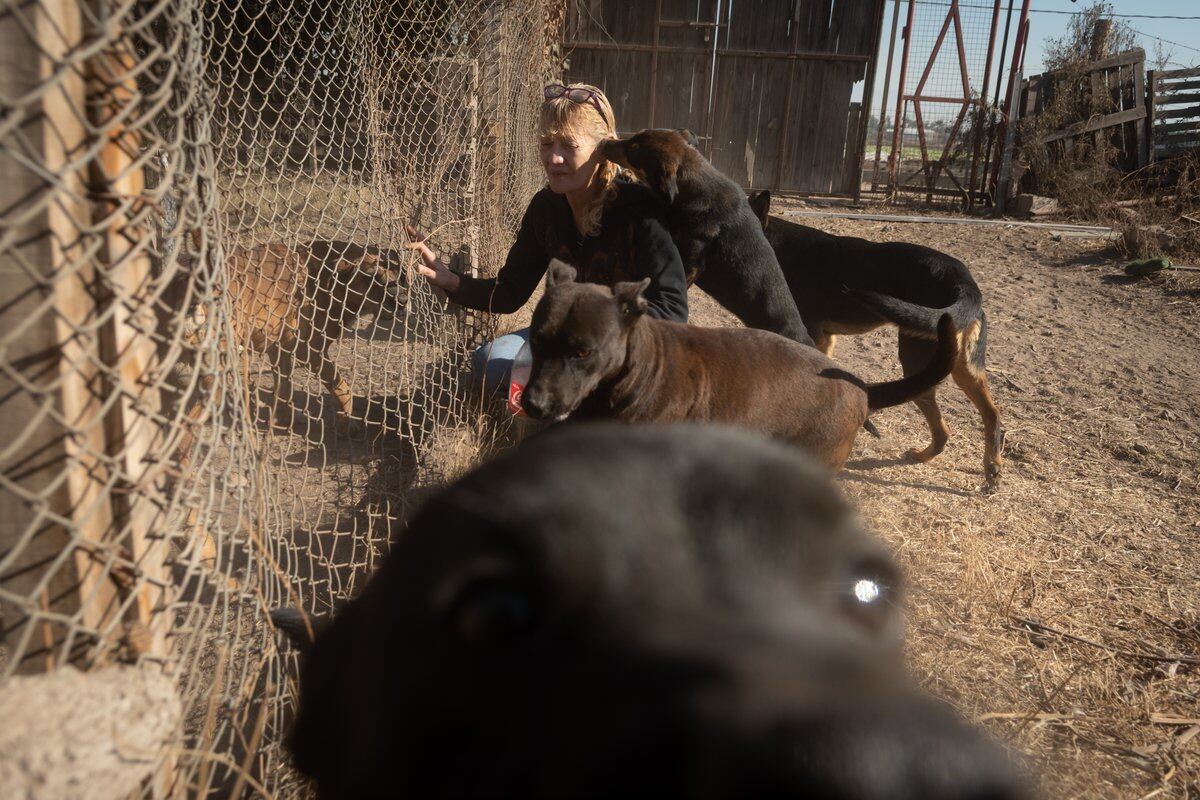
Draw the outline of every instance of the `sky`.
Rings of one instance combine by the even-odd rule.
[[[1154,59],[1156,39],[1170,52],[1170,68],[1200,66],[1200,0],[1110,0],[1115,15],[1138,33],[1139,45],[1145,49],[1149,60]],[[1031,75],[1044,71],[1044,46],[1047,39],[1064,35],[1071,18],[1069,14],[1089,5],[1092,0],[1031,0],[1029,50],[1025,60],[1025,75]],[[979,60],[986,56],[984,32],[990,20],[992,0],[959,0],[962,6],[986,6],[978,9],[964,8],[962,18],[968,33],[968,51],[980,51]],[[914,26],[930,40],[936,38],[938,24],[948,6],[947,0],[918,0],[917,12],[920,16]],[[882,99],[887,45],[890,37],[895,0],[886,0],[881,49],[872,108],[876,113]],[[888,104],[894,111],[902,44],[898,33]],[[1019,17],[1022,0],[1014,0],[1009,52]],[[934,72],[953,73],[953,63],[943,61],[940,56]],[[923,70],[925,58],[914,55],[910,59],[909,70]],[[942,46],[948,58],[956,58],[953,41],[949,39]],[[909,0],[900,0],[900,28],[904,25]],[[980,81],[982,72],[969,55],[973,81]],[[1009,1],[1001,0],[1001,34]],[[1155,16],[1179,16],[1193,19],[1154,19]],[[861,83],[854,99],[861,99]],[[971,22],[975,25],[976,36],[972,38]],[[950,79],[943,74],[943,82]]]

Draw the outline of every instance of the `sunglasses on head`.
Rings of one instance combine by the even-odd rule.
[[[553,100],[565,96],[571,101],[577,104],[591,103],[599,113],[602,119],[608,122],[608,117],[600,102],[597,91],[580,87],[569,88],[561,84],[552,84],[544,87],[543,94],[545,100]]]

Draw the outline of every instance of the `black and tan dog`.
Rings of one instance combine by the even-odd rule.
[[[649,129],[623,140],[607,140],[599,146],[600,156],[628,170],[670,204],[668,215],[670,233],[680,253],[689,284],[693,282],[750,327],[771,331],[803,344],[814,344],[799,314],[775,256],[741,188],[715,168],[688,141],[695,141],[688,131]]]
[[[717,425],[640,428],[609,424],[565,427],[533,438],[454,484],[424,504],[364,592],[328,623],[288,608],[271,617],[306,650],[300,675],[298,712],[289,741],[296,765],[315,780],[321,800],[398,797],[423,798],[838,798],[842,800],[1013,800],[1025,794],[1012,766],[996,747],[914,686],[902,662],[900,578],[885,548],[865,534],[820,469],[791,448]]]
[[[946,254],[921,245],[899,242],[878,243],[854,237],[838,236],[769,215],[770,193],[763,190],[749,200],[776,255],[805,324],[820,349],[828,355],[833,350],[836,334],[860,334],[888,324],[899,327],[899,359],[906,375],[922,370],[934,353],[938,319],[944,312],[951,315],[960,333],[960,354],[951,374],[981,415],[984,428],[984,473],[988,486],[994,488],[1000,479],[1004,433],[990,390],[985,366],[988,326],[980,289],[965,264]],[[936,387],[914,400],[927,421],[933,441],[924,449],[911,449],[909,457],[922,463],[941,453],[950,435],[936,401]]]
[[[941,320],[935,356],[922,371],[897,381],[867,385],[816,350],[769,332],[750,328],[704,328],[649,318],[642,293],[649,281],[618,283],[613,289],[574,281],[575,269],[557,260],[551,262],[546,292],[534,310],[529,340],[534,364],[522,400],[527,414],[535,419],[600,418],[648,424],[700,419],[743,426],[798,444],[835,471],[848,457],[856,434],[871,411],[908,402],[946,377],[957,357],[957,336],[949,314]]]

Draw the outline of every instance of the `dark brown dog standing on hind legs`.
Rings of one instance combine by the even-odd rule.
[[[597,148],[601,156],[632,172],[669,204],[668,220],[671,236],[681,256],[689,284],[693,282],[749,327],[775,332],[801,344],[813,345],[773,252],[740,186],[713,167],[689,142],[690,132],[650,128],[624,140],[606,140]]]
[[[891,323],[899,328],[899,358],[906,375],[920,371],[932,356],[939,317],[949,312],[960,332],[960,351],[951,374],[980,414],[984,429],[984,475],[989,491],[998,487],[1001,472],[1004,432],[989,386],[985,363],[988,329],[981,291],[965,264],[953,257],[924,246],[901,242],[874,242],[855,237],[838,236],[769,215],[770,193],[762,190],[749,200],[777,257],[799,311],[818,348],[828,355],[832,352],[836,334],[860,334]],[[909,458],[925,463],[942,452],[950,435],[936,400],[936,386],[914,400],[932,432],[929,446],[909,451]]]
[[[947,377],[958,355],[957,335],[949,314],[940,319],[935,357],[920,372],[892,382],[865,384],[815,349],[769,332],[748,328],[703,328],[646,317],[643,293],[646,283],[622,282],[611,288],[574,282],[575,269],[555,259],[548,272],[548,289],[533,313],[530,342],[534,362],[522,401],[527,414],[536,419],[613,419],[636,423],[660,423],[691,420],[731,423],[798,444],[835,471],[848,457],[855,437],[870,412],[910,401]]]

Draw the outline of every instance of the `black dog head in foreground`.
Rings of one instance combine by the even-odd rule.
[[[424,506],[365,591],[318,634],[301,673],[299,713],[290,742],[298,767],[316,779],[321,798],[436,797],[522,798],[601,797],[1009,798],[1022,795],[1001,753],[939,705],[915,691],[903,673],[897,630],[898,575],[882,546],[863,534],[822,473],[793,449],[720,427],[635,428],[611,425],[576,426],[538,436],[452,485]],[[277,613],[276,620],[303,637],[295,614]]]

